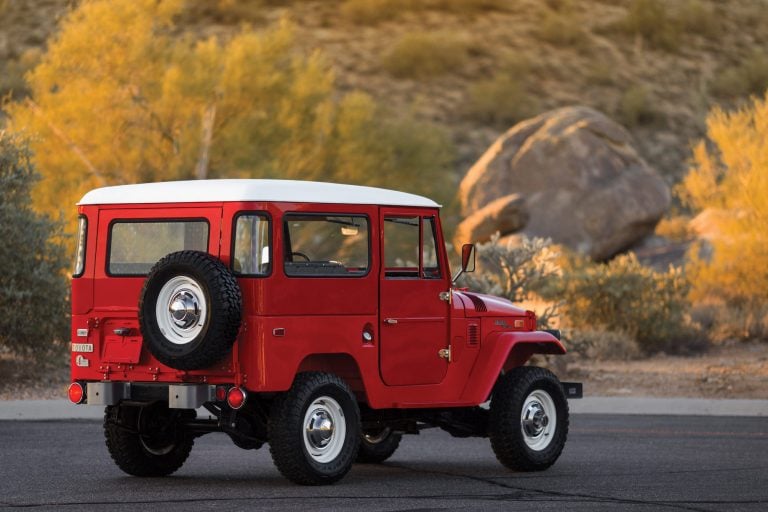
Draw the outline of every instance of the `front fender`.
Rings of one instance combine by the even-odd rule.
[[[481,351],[473,367],[466,385],[462,394],[462,399],[476,403],[481,403],[487,400],[501,371],[524,365],[533,354],[565,354],[566,350],[562,342],[550,333],[541,331],[529,331],[527,332],[496,332],[483,339]]]

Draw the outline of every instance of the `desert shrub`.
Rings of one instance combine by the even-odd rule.
[[[629,360],[638,358],[642,354],[637,342],[633,337],[622,331],[609,331],[587,327],[583,329],[564,330],[563,337],[567,344],[568,350],[590,360]]]
[[[472,290],[507,298],[513,302],[523,302],[540,298],[540,294],[553,286],[553,282],[559,279],[556,263],[558,254],[549,240],[537,238],[532,239],[524,238],[518,243],[510,241],[502,242],[498,233],[485,243],[477,244],[477,272],[469,274],[462,274],[461,285],[467,286]],[[539,327],[547,327],[553,319],[557,317],[560,304],[554,301],[538,312]]]
[[[10,59],[4,62],[0,62],[0,101],[7,99],[18,100],[28,95],[30,91],[29,87],[24,78],[24,74],[35,66],[39,62],[41,54],[39,49],[27,49],[18,59]]]
[[[711,215],[708,230],[715,234],[708,242],[712,246],[708,257],[700,257],[699,246],[689,252],[688,270],[694,284],[691,296],[695,302],[706,302],[715,299],[740,312],[741,331],[748,336],[756,335],[765,337],[758,327],[763,323],[768,306],[768,267],[765,263],[765,256],[768,252],[768,234],[764,228],[768,223],[768,181],[765,177],[768,170],[768,155],[765,142],[768,138],[768,98],[753,100],[750,106],[729,113],[716,107],[707,118],[708,143],[702,142],[694,149],[693,165],[678,191],[685,204],[694,210],[705,210],[721,214]]]
[[[537,37],[541,40],[559,46],[570,47],[583,49],[588,42],[588,37],[587,33],[583,27],[583,23],[579,16],[573,11],[563,7],[563,12],[557,12],[549,10],[545,12],[536,32]]]
[[[719,36],[722,30],[722,25],[718,14],[713,6],[701,0],[686,0],[688,1],[680,2],[675,13],[675,19],[682,31],[692,34],[697,34],[711,38],[715,38]]]
[[[632,127],[650,123],[656,120],[659,114],[653,106],[654,102],[648,88],[642,85],[634,85],[623,92],[622,96],[620,97],[617,109],[617,117],[625,126]]]
[[[768,88],[768,55],[761,51],[755,51],[736,66],[729,67],[722,70],[715,77],[711,85],[712,92],[721,97],[741,97],[751,95],[762,95]]]
[[[478,81],[470,85],[468,92],[469,97],[465,109],[467,116],[478,121],[499,126],[509,126],[536,114],[539,109],[539,101],[527,91],[522,79],[510,73],[502,73],[490,79]]]
[[[395,19],[404,13],[428,10],[436,10],[464,15],[479,13],[492,10],[502,10],[508,7],[506,0],[421,0],[417,1],[409,0],[346,0],[341,7],[342,16],[352,22],[361,24],[372,25],[383,21]]]
[[[689,283],[680,269],[672,268],[665,272],[658,272],[639,263],[633,253],[619,256],[607,263],[595,263],[578,256],[571,255],[564,261],[559,286],[548,291],[548,295],[564,301],[564,315],[567,326],[577,330],[596,329],[612,332],[623,332],[635,340],[642,351],[649,353],[660,351],[685,351],[698,346],[703,338],[687,321]]]
[[[384,58],[383,63],[384,68],[394,76],[401,78],[427,79],[460,69],[468,59],[468,46],[466,42],[448,33],[410,33],[401,38]]]
[[[619,28],[627,33],[640,36],[652,46],[667,50],[675,50],[679,44],[679,30],[677,25],[670,15],[664,2],[660,0],[632,0],[626,16],[619,24]]]
[[[21,356],[30,356],[40,360],[61,351],[68,336],[68,281],[63,273],[68,264],[63,247],[57,240],[62,225],[34,211],[31,206],[30,193],[32,186],[39,178],[31,161],[31,154],[23,141],[0,131],[0,240],[0,268],[4,269],[0,284],[0,347]]]

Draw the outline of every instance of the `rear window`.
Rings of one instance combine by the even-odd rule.
[[[108,275],[129,276],[146,275],[158,260],[170,253],[183,250],[194,250],[207,252],[208,248],[209,226],[206,220],[175,220],[171,221],[114,221],[110,227],[109,250],[107,269]]]
[[[367,274],[369,266],[369,231],[367,217],[360,215],[307,215],[291,214],[285,216],[284,225],[285,256],[284,267],[287,276],[345,277],[361,276]]]

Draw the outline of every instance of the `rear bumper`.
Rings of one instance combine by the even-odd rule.
[[[163,400],[168,402],[169,408],[184,409],[197,409],[207,402],[216,401],[216,386],[204,384],[167,384],[112,382],[107,381],[105,382],[87,382],[86,387],[86,395],[84,403],[88,405],[107,406],[115,405],[124,400],[152,401],[157,400]]]

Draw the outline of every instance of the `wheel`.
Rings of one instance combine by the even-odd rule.
[[[240,289],[234,276],[220,261],[209,254],[197,251],[179,251],[165,256],[154,265],[146,279],[139,303],[139,321],[142,334],[149,350],[158,361],[174,369],[189,370],[209,367],[228,353],[237,336],[240,327],[242,299]]]
[[[352,393],[344,382],[334,375],[316,372],[298,374],[291,389],[277,399],[271,408],[268,429],[270,452],[277,468],[286,478],[298,484],[309,485],[330,484],[339,480],[349,471],[358,452],[360,415],[357,403]]]
[[[490,405],[489,434],[493,450],[498,460],[510,469],[521,471],[536,471],[546,469],[558,459],[564,447],[568,433],[569,419],[568,403],[560,383],[552,373],[545,369],[536,367],[519,367],[501,376],[494,389]]]
[[[179,426],[179,420],[183,418],[194,419],[195,411],[179,410],[170,410],[165,403],[158,403],[148,406],[110,406],[105,409],[104,429],[107,448],[112,458],[120,469],[131,475],[143,477],[167,476],[180,468],[189,456],[194,442],[194,436]]]
[[[356,461],[362,463],[380,463],[392,456],[399,446],[402,438],[401,434],[395,434],[389,427],[385,427],[377,432],[363,433],[361,435],[359,449]]]

